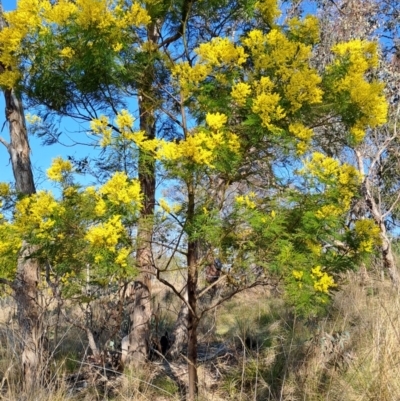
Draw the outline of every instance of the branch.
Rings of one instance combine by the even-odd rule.
[[[174,286],[166,280],[161,278],[160,276],[160,272],[158,270],[156,276],[158,280],[159,281],[171,289],[174,293],[188,308],[193,315],[193,316],[197,316],[196,314],[191,307],[188,302],[175,287],[176,286]]]
[[[10,287],[12,287],[13,286],[11,281],[8,280],[4,278],[0,278],[0,284],[6,285]]]
[[[152,244],[162,246],[170,250],[173,250],[173,253],[178,253],[184,256],[187,256],[187,252],[186,252],[182,250],[177,249],[176,246],[171,246],[171,245],[160,242],[159,242],[152,240],[151,242]],[[163,271],[166,271],[166,269],[163,269]]]
[[[223,303],[230,299],[235,295],[246,290],[259,286],[273,285],[271,283],[271,282],[260,281],[256,281],[251,284],[244,287],[235,289],[234,291],[225,297],[220,299],[219,301],[207,308],[202,311],[200,315],[200,319],[204,314],[213,309],[214,309]],[[277,283],[272,286],[277,287]]]
[[[382,219],[385,219],[393,210],[396,206],[400,200],[400,190],[396,198],[393,202],[389,209],[384,213],[382,215]]]
[[[172,36],[164,40],[158,47],[159,48],[166,46],[182,37],[185,32],[188,19],[192,6],[195,0],[185,0],[182,7],[181,22],[181,23],[176,33]]]
[[[225,279],[227,276],[225,275],[221,275],[216,281],[210,285],[209,285],[198,294],[198,298],[200,298],[215,286]]]
[[[4,138],[0,136],[0,143],[4,145],[6,148],[9,153],[10,151],[10,145]]]

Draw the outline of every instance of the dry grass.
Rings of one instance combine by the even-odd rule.
[[[400,399],[400,325],[400,297],[388,281],[381,279],[381,275],[372,273],[367,281],[362,281],[358,274],[349,273],[343,279],[341,290],[337,292],[329,315],[322,319],[308,320],[299,319],[288,311],[281,299],[260,289],[239,295],[207,316],[200,329],[199,338],[200,354],[211,353],[223,343],[226,351],[199,364],[200,395],[198,400],[217,401],[225,400],[244,401],[319,401],[323,400],[342,401],[394,401]],[[84,348],[85,338],[72,328],[67,328],[64,321],[64,329],[58,340],[56,363],[51,366],[52,378],[50,389],[28,397],[25,401],[99,400],[112,399],[116,401],[136,400],[177,401],[183,398],[178,384],[171,375],[167,375],[165,365],[160,360],[151,363],[141,372],[126,372],[102,389],[91,385],[79,392],[73,393],[60,378],[69,372],[82,369],[80,362]],[[21,375],[17,356],[18,338],[15,323],[12,318],[13,304],[8,302],[2,309],[0,328],[0,374],[1,400],[14,401],[20,399]],[[172,326],[180,305],[164,286],[155,285],[154,307],[157,312],[157,331],[161,332]],[[186,365],[183,359],[175,365],[185,374]]]
[[[279,299],[267,299],[260,294],[253,294],[234,300],[221,309],[216,332],[223,338],[233,340],[237,351],[234,362],[220,363],[219,369],[222,373],[222,384],[220,388],[227,400],[316,401],[324,400],[341,401],[392,401],[400,399],[400,320],[399,312],[400,304],[399,294],[387,280],[381,280],[381,274],[371,274],[368,282],[363,284],[358,274],[349,273],[343,279],[341,290],[336,295],[329,316],[322,319],[304,321],[289,313]]]

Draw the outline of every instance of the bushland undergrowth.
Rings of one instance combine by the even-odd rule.
[[[400,319],[399,314],[400,298],[390,281],[382,277],[380,271],[373,269],[367,272],[349,273],[342,276],[341,288],[336,293],[326,316],[305,320],[292,313],[285,305],[278,292],[273,293],[261,288],[240,294],[207,316],[199,330],[199,360],[200,400],[236,400],[240,401],[353,400],[387,401],[400,399]],[[85,335],[64,321],[58,331],[58,344],[52,344],[54,355],[52,364],[48,367],[47,388],[32,395],[27,401],[67,400],[148,400],[161,401],[182,399],[187,364],[184,357],[179,361],[167,361],[155,352],[146,369],[139,372],[125,370],[112,380],[102,380],[101,368],[95,379],[79,383],[79,374],[88,367]],[[12,299],[3,299],[0,333],[0,379],[1,399],[11,401],[19,399],[22,376],[18,361],[19,338],[14,319],[14,305]],[[154,338],[171,328],[178,309],[172,298],[167,308],[158,308],[154,323]],[[163,288],[154,299],[155,307],[161,298],[169,297]]]

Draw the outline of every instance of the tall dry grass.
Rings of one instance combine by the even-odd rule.
[[[388,280],[383,280],[380,272],[372,272],[366,282],[361,279],[360,274],[348,273],[343,277],[341,289],[336,294],[328,315],[321,319],[303,320],[288,312],[280,299],[262,299],[259,294],[230,303],[221,313],[218,327],[223,337],[231,337],[237,351],[234,362],[223,364],[218,368],[223,372],[221,389],[228,400],[251,401],[319,401],[323,400],[342,401],[391,401],[400,400],[400,296]]]
[[[239,401],[314,401],[328,400],[337,401],[400,401],[400,296],[388,280],[383,279],[380,271],[372,271],[366,281],[357,273],[349,273],[343,276],[340,290],[336,293],[328,315],[318,319],[301,319],[289,311],[278,293],[272,294],[258,288],[239,295],[214,311],[203,321],[199,335],[200,355],[224,345],[226,352],[199,362],[200,394],[199,400],[216,401],[226,400]],[[151,361],[144,370],[137,372],[127,370],[106,388],[100,389],[90,383],[78,392],[72,391],[63,378],[72,372],[78,372],[85,367],[81,360],[85,340],[73,329],[62,326],[53,364],[49,368],[50,373],[49,388],[27,396],[25,401],[101,400],[112,399],[116,401],[136,400],[169,401],[182,400],[181,383],[175,382],[173,376],[167,375],[162,360]],[[18,330],[12,316],[12,303],[3,306],[3,318],[0,324],[0,400],[15,401],[21,399],[21,372],[18,359]],[[179,303],[164,289],[159,287],[153,308],[158,312],[156,330],[160,333],[171,326],[179,308]]]

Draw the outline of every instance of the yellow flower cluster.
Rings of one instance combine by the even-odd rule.
[[[167,213],[171,213],[171,208],[167,201],[165,199],[161,198],[159,200],[159,204],[162,209]]]
[[[256,72],[263,74],[266,70],[274,69],[276,85],[282,89],[286,100],[290,101],[291,107],[288,111],[295,112],[305,104],[316,104],[321,103],[323,92],[319,86],[322,80],[315,69],[310,67],[310,62],[312,51],[312,47],[298,42],[289,40],[285,34],[277,29],[272,29],[269,33],[265,34],[259,30],[252,30],[243,41],[251,55],[255,66]]]
[[[289,20],[288,23],[289,29],[291,34],[295,36],[298,41],[314,44],[318,42],[320,34],[318,18],[311,15],[307,15],[302,21],[296,17]]]
[[[32,125],[41,123],[42,121],[42,120],[39,116],[35,115],[30,115],[32,114],[28,113],[25,116],[25,118],[26,122]]]
[[[240,142],[239,138],[236,134],[229,132],[215,131],[217,132],[209,132],[205,130],[196,130],[189,135],[186,139],[181,141],[178,143],[162,141],[159,141],[156,151],[156,158],[159,160],[176,160],[181,159],[201,165],[206,165],[210,167],[214,167],[213,164],[218,155],[218,151],[222,148],[225,148],[235,153],[239,153],[240,149]]]
[[[131,253],[132,253],[132,249],[128,248],[120,248],[122,249],[118,249],[116,258],[115,259],[115,263],[119,265],[120,267],[125,268],[128,266],[128,259]]]
[[[72,170],[72,165],[69,161],[65,160],[64,160],[60,157],[54,158],[51,166],[47,171],[47,175],[49,179],[59,182],[62,181],[66,174],[70,173]]]
[[[256,194],[253,192],[251,192],[247,195],[239,195],[235,197],[235,200],[238,205],[243,206],[244,206],[250,209],[254,209],[257,205],[254,199],[256,199]]]
[[[251,93],[251,88],[249,84],[242,82],[240,82],[233,86],[231,93],[232,98],[234,99],[239,106],[243,106],[245,104],[248,97]]]
[[[272,130],[274,127],[273,122],[276,122],[284,118],[286,114],[283,108],[279,105],[281,98],[278,93],[273,93],[274,84],[272,82],[269,77],[262,77],[259,81],[254,83],[255,90],[256,92],[256,96],[253,100],[252,111],[255,113],[260,115],[262,121],[262,125]]]
[[[213,67],[222,65],[227,66],[239,66],[243,64],[246,60],[247,56],[245,53],[244,48],[240,46],[236,46],[227,38],[222,38],[218,37],[211,40],[211,42],[201,44],[195,51],[200,58],[200,64],[206,64]]]
[[[31,29],[35,29],[40,26],[40,17],[41,1],[37,0],[20,0],[18,3],[19,12],[13,11],[15,12],[5,13],[5,18],[9,26],[4,27],[0,32],[0,60],[6,68],[4,73],[1,74],[0,79],[0,85],[7,87],[13,87],[20,78],[20,74],[18,71],[18,59],[16,56],[19,52],[19,48],[22,41]]]
[[[334,205],[331,204],[327,205],[323,205],[315,214],[316,217],[322,220],[322,219],[326,219],[332,217],[336,217],[342,215],[347,209],[348,208],[341,207]]]
[[[317,217],[324,218],[331,216],[338,216],[345,212],[349,209],[351,201],[361,182],[361,177],[358,171],[352,166],[346,163],[341,164],[338,160],[328,157],[323,154],[318,152],[314,152],[310,160],[305,163],[305,169],[301,172],[307,173],[316,178],[326,185],[326,191],[328,191],[332,188],[335,188],[338,192],[339,199],[337,199],[337,204],[326,205],[322,206],[320,210],[316,213]]]
[[[64,188],[63,192],[63,196],[66,198],[75,196],[78,193],[76,188],[74,187],[66,187],[68,188]]]
[[[127,110],[123,109],[118,113],[116,118],[115,121],[117,126],[120,130],[122,132],[132,132],[132,130],[133,124],[135,120],[134,118]]]
[[[108,220],[104,223],[90,228],[86,233],[85,238],[91,245],[99,248],[103,248],[103,247],[112,252],[116,252],[116,246],[119,240],[125,231],[121,220],[121,216],[115,215]]]
[[[64,47],[60,52],[61,57],[67,58],[71,58],[73,57],[75,53],[73,49],[70,47]]]
[[[109,122],[108,117],[107,117],[103,115],[99,118],[93,119],[90,123],[91,130],[92,130],[94,134],[100,135],[102,136],[101,143],[100,141],[101,146],[105,147],[111,144],[112,138],[112,129],[110,126]]]
[[[15,209],[16,209],[16,215],[15,215],[17,219],[29,219],[35,223],[39,222],[45,217],[52,213],[58,206],[58,205],[53,196],[53,195],[48,192],[44,191],[40,191],[34,195],[26,197],[17,202]]]
[[[211,73],[212,69],[209,65],[201,64],[197,63],[192,68],[187,61],[175,64],[172,69],[172,76],[177,79],[183,95],[186,96],[190,93],[193,88],[201,82]]]
[[[60,217],[64,212],[63,206],[61,208],[51,193],[44,191],[39,191],[38,193],[22,199],[16,203],[15,210],[15,221],[14,226],[22,236],[27,232],[35,233],[37,238],[51,240],[52,238],[50,229],[54,226],[55,222],[53,215],[56,214]]]
[[[126,110],[122,110],[117,116],[115,122],[120,131],[120,136],[125,140],[130,141],[142,150],[151,154],[158,160],[175,160],[184,158],[188,159],[197,164],[207,165],[211,167],[217,155],[218,148],[224,147],[233,152],[238,153],[240,149],[240,142],[238,136],[230,132],[220,131],[227,121],[227,116],[221,113],[208,113],[206,116],[206,122],[213,131],[212,132],[202,129],[194,131],[185,139],[178,143],[165,141],[157,138],[149,140],[144,131],[133,131],[132,127],[135,120],[131,114]],[[98,135],[102,135],[101,146],[107,146],[112,144],[112,130],[109,125],[109,121],[106,116],[102,116],[91,121],[91,128],[94,133]]]
[[[133,1],[129,9],[125,10],[122,9],[119,4],[115,7],[114,14],[117,16],[116,25],[121,28],[128,28],[134,26],[138,27],[147,25],[151,22],[151,18],[146,9],[142,7],[140,3],[136,1]]]
[[[299,155],[303,154],[308,148],[309,145],[313,136],[313,130],[305,127],[302,123],[298,122],[294,123],[289,125],[289,132],[294,135],[294,136],[300,140],[297,145],[297,151]]]
[[[44,16],[45,20],[49,23],[54,23],[60,25],[64,24],[70,18],[77,12],[77,7],[76,3],[69,0],[59,0],[52,6],[47,6],[45,12]],[[18,10],[23,8],[19,5]]]
[[[303,278],[304,274],[304,272],[300,270],[294,270],[293,269],[292,274],[296,280],[301,280]]]
[[[0,197],[6,197],[10,195],[11,191],[10,185],[7,183],[0,182]]]
[[[151,20],[146,10],[137,2],[133,2],[130,8],[123,10],[119,4],[115,5],[115,2],[108,0],[77,0],[73,2],[66,0],[57,1],[53,6],[48,0],[40,2],[44,10],[44,18],[47,23],[64,24],[71,19],[75,19],[78,24],[84,28],[95,27],[104,30],[115,26],[119,28],[126,28],[130,26],[138,26],[147,25]]]
[[[0,223],[0,255],[4,256],[9,255],[14,258],[18,253],[22,245],[22,240],[20,234],[13,225],[5,221]],[[0,267],[2,264],[2,258],[0,258]]]
[[[362,219],[364,220],[359,220],[355,222],[354,230],[359,240],[358,252],[363,252],[372,253],[374,246],[381,244],[381,235],[380,230],[373,220],[369,219]]]
[[[332,68],[339,66],[343,63],[348,66],[347,74],[339,80],[336,86],[336,91],[348,93],[352,102],[357,106],[362,115],[356,122],[350,130],[355,142],[360,142],[364,137],[366,128],[370,127],[373,128],[386,122],[387,118],[388,106],[383,93],[383,84],[377,81],[367,82],[364,77],[369,69],[377,67],[378,63],[377,44],[357,39],[352,41],[335,45],[332,50],[338,57]]]
[[[128,176],[123,172],[116,172],[109,181],[108,181],[99,189],[99,193],[107,196],[107,199],[112,203],[118,205],[128,205],[133,203],[139,208],[143,199],[143,195],[141,192],[139,181],[135,180],[129,180]]]
[[[278,2],[275,0],[260,0],[255,3],[255,8],[259,11],[263,18],[266,23],[271,26],[273,25],[276,18],[280,16],[281,13],[278,6]]]
[[[333,277],[329,275],[325,272],[321,271],[321,266],[317,266],[311,270],[312,274],[311,275],[314,281],[314,289],[319,292],[328,293],[330,288],[333,288],[337,286],[334,281]]]
[[[306,243],[307,247],[312,253],[313,255],[320,256],[322,251],[322,247],[321,244],[313,241],[308,240]]]
[[[96,215],[96,216],[100,217],[105,215],[107,212],[107,205],[103,198],[99,197],[97,197],[95,206],[94,211]]]
[[[17,9],[4,14],[9,25],[0,31],[0,61],[7,67],[5,71],[0,77],[0,86],[13,87],[21,77],[17,67],[23,58],[27,48],[23,41],[34,43],[44,36],[49,34],[56,35],[63,31],[63,25],[75,24],[84,29],[97,29],[108,35],[111,47],[117,52],[121,50],[121,42],[126,32],[134,27],[141,27],[150,23],[151,19],[145,8],[138,2],[133,2],[130,6],[122,6],[122,2],[115,0],[78,0],[74,1],[66,0],[53,1],[49,0],[19,0],[17,4]],[[74,57],[74,50],[68,46],[61,49],[60,57],[67,59]],[[62,40],[62,33],[60,39]]]
[[[227,121],[227,117],[225,114],[217,113],[207,113],[206,117],[206,121],[210,128],[217,130],[221,128],[225,125]]]
[[[187,62],[177,63],[172,68],[172,75],[177,81],[180,87],[181,94],[186,97],[192,90],[196,88],[199,83],[205,80],[207,76],[215,70],[214,77],[222,82],[226,82],[225,74],[219,72],[221,67],[232,69],[239,67],[246,61],[247,57],[243,47],[235,44],[227,38],[215,38],[208,43],[201,44],[195,51],[199,57],[197,63],[192,66]]]

